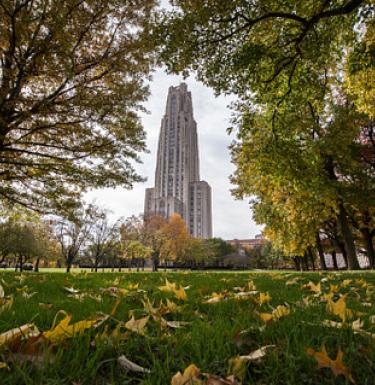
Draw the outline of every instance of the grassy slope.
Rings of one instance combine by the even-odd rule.
[[[170,314],[165,318],[192,322],[185,329],[162,330],[156,322],[150,320],[145,337],[132,333],[126,341],[115,345],[102,343],[93,348],[91,333],[69,340],[58,350],[55,363],[39,369],[28,363],[20,365],[13,364],[9,372],[2,369],[0,384],[71,384],[75,381],[80,384],[169,384],[172,375],[192,363],[196,364],[202,371],[223,375],[227,374],[229,359],[238,354],[246,354],[264,345],[273,344],[278,345],[258,364],[250,364],[244,384],[346,384],[344,376],[335,377],[329,369],[317,369],[316,361],[305,353],[306,347],[312,347],[317,351],[324,342],[333,359],[339,346],[344,352],[344,363],[351,369],[357,385],[375,384],[375,340],[355,334],[349,330],[322,327],[320,323],[324,319],[340,320],[327,313],[325,303],[316,301],[313,305],[305,307],[298,305],[303,296],[310,295],[309,290],[301,290],[301,284],[311,280],[316,282],[323,277],[318,274],[290,274],[286,275],[262,273],[164,273],[82,274],[70,276],[64,274],[26,273],[20,283],[19,275],[5,272],[0,275],[6,295],[14,294],[14,306],[0,314],[0,332],[33,321],[41,331],[51,328],[56,312],[61,309],[73,315],[73,322],[92,317],[99,311],[109,313],[117,299],[103,294],[103,302],[99,303],[88,297],[81,302],[68,297],[62,286],[73,286],[85,293],[97,294],[99,288],[113,286],[116,278],[122,279],[118,287],[128,287],[129,283],[138,283],[147,293],[135,293],[123,299],[116,313],[117,318],[125,321],[129,319],[128,311],[136,309],[136,319],[144,316],[142,301],[145,295],[157,304],[162,299],[173,298],[173,293],[162,293],[158,288],[166,279],[191,288],[187,290],[188,297],[181,314]],[[270,302],[259,307],[249,299],[240,301],[232,299],[214,304],[206,304],[204,299],[212,293],[226,290],[233,292],[235,286],[245,286],[249,279],[253,280],[259,291],[269,292],[272,298]],[[286,301],[291,307],[292,313],[276,322],[268,324],[263,333],[258,330],[263,324],[254,310],[267,312]],[[139,375],[123,372],[112,359],[124,353],[129,359],[151,370],[151,375]],[[350,291],[347,304],[351,309],[368,313],[361,318],[365,321],[364,329],[375,333],[367,318],[375,313],[375,308],[361,305],[353,291],[346,288],[341,292]],[[327,293],[330,283],[339,283],[345,278],[365,278],[368,283],[375,285],[375,273],[335,275],[322,285]],[[26,300],[17,289],[26,286],[37,294]],[[298,285],[286,286],[284,282],[296,276],[302,279]],[[53,304],[53,309],[40,309],[39,302]],[[366,289],[360,288],[359,293],[364,301]]]

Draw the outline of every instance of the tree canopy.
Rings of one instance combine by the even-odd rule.
[[[59,210],[77,204],[81,192],[91,187],[110,187],[121,185],[128,188],[141,179],[135,172],[132,161],[138,161],[138,152],[145,150],[144,133],[137,114],[148,93],[144,81],[147,77],[153,60],[152,46],[147,38],[148,23],[155,4],[154,0],[136,0],[131,2],[120,0],[65,0],[2,0],[0,7],[0,197],[3,202],[17,203],[41,211]]]

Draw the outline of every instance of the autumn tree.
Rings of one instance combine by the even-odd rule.
[[[138,160],[138,152],[145,149],[144,133],[137,114],[148,93],[144,80],[148,75],[153,59],[151,40],[147,38],[148,24],[155,5],[155,0],[124,1],[120,0],[50,0],[2,0],[0,6],[0,176],[1,180],[0,195],[3,202],[16,203],[44,212],[69,208],[76,205],[81,193],[90,187],[112,187],[119,185],[130,188],[133,183],[141,179],[135,172],[132,162]]]
[[[164,259],[177,260],[183,260],[189,247],[190,236],[185,223],[181,216],[175,213],[168,219],[166,224],[161,228],[161,233],[164,239],[161,249],[161,254]]]

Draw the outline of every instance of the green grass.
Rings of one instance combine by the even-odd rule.
[[[58,311],[63,310],[73,316],[72,322],[96,317],[99,312],[109,314],[116,301],[115,297],[103,293],[101,303],[87,296],[81,301],[69,297],[63,286],[73,287],[85,294],[100,294],[100,288],[115,286],[126,288],[131,284],[139,283],[139,288],[145,291],[130,290],[129,294],[123,297],[115,315],[116,319],[126,322],[130,319],[129,311],[134,309],[135,319],[146,316],[142,301],[148,298],[156,305],[168,298],[182,306],[182,312],[164,315],[165,319],[190,322],[184,329],[165,329],[152,319],[147,323],[145,337],[128,331],[123,341],[106,341],[94,344],[95,335],[102,332],[105,324],[98,330],[88,330],[82,335],[62,342],[52,352],[56,355],[54,363],[40,366],[27,362],[16,361],[9,364],[11,370],[1,369],[0,384],[119,384],[169,384],[173,375],[193,363],[203,371],[227,377],[229,359],[238,355],[244,355],[265,345],[275,345],[260,362],[248,364],[243,384],[344,384],[349,383],[342,374],[336,378],[328,368],[318,370],[316,360],[305,352],[308,347],[318,350],[325,343],[331,358],[335,358],[339,347],[344,351],[344,364],[350,369],[357,385],[375,385],[375,340],[368,335],[356,334],[348,328],[342,329],[324,327],[321,322],[328,319],[338,321],[338,317],[327,312],[326,304],[301,285],[310,281],[317,282],[323,278],[322,292],[329,293],[329,285],[342,282],[345,278],[352,278],[354,283],[339,290],[341,294],[347,293],[347,306],[354,311],[367,314],[354,314],[351,321],[360,318],[364,321],[363,330],[375,334],[375,325],[370,324],[369,317],[375,314],[375,307],[362,304],[374,301],[375,273],[345,273],[325,275],[317,273],[235,273],[231,272],[217,273],[115,273],[79,274],[30,273],[18,274],[2,271],[0,278],[6,294],[14,296],[14,303],[11,309],[3,311],[0,315],[0,333],[32,321],[42,331],[49,330]],[[259,292],[269,292],[271,301],[260,306],[251,298],[240,300],[233,298],[236,286],[245,286],[249,280],[253,280]],[[277,306],[286,303],[290,306],[290,314],[261,328],[264,324],[256,312],[270,312]],[[166,278],[183,286],[191,286],[186,290],[188,301],[177,301],[172,293],[161,292],[157,287],[164,284]],[[151,370],[151,374],[130,373],[119,367],[115,358],[123,354],[138,364]],[[213,292],[222,292],[228,290],[228,299],[212,304],[204,303]],[[22,297],[22,286],[26,291],[38,293],[28,299]],[[364,278],[370,287],[367,292],[356,280]],[[301,277],[297,285],[286,286],[286,282],[295,277]],[[302,297],[311,297],[312,303],[308,306],[303,306]],[[9,353],[3,348],[1,361],[9,361]],[[39,303],[50,303],[54,306],[50,309],[40,308]],[[105,323],[111,330],[115,327],[116,321],[110,320]]]

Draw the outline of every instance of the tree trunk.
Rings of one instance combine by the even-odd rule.
[[[21,255],[19,258],[20,271],[22,274],[23,270],[23,258]]]
[[[372,239],[372,236],[368,228],[362,228],[361,231],[363,238],[369,262],[369,267],[374,270],[375,258],[375,254],[374,247]]]
[[[312,266],[313,271],[315,271],[316,270],[314,258],[314,254],[310,246],[307,250],[307,254],[310,259]]]
[[[303,257],[302,256],[304,266],[304,270],[309,271],[309,267],[308,260],[306,253],[305,253]]]
[[[342,203],[339,206],[339,217],[338,215],[339,225],[344,243],[348,261],[348,269],[355,270],[361,269],[357,258],[354,241],[352,232],[350,228],[348,223],[346,211]]]
[[[296,270],[299,271],[301,270],[300,262],[298,258],[299,257],[292,257],[293,261],[295,265]]]
[[[327,270],[326,262],[325,260],[324,251],[321,242],[320,237],[318,232],[316,235],[316,244],[319,256],[320,265],[322,270]]]
[[[338,270],[338,266],[336,252],[334,249],[331,253],[332,256],[333,266],[335,270]]]
[[[34,268],[34,272],[39,272],[39,266],[40,258],[37,258]]]
[[[158,271],[159,261],[159,257],[158,253],[154,252],[152,256],[152,271],[156,272]]]

